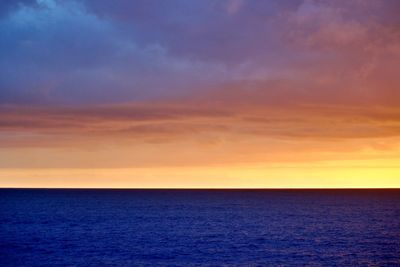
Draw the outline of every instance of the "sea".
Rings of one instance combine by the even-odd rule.
[[[73,189],[0,189],[0,266],[400,266],[400,190],[143,190]]]

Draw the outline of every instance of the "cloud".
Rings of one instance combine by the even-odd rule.
[[[298,8],[287,13],[281,18],[281,22],[285,20],[288,22],[288,26],[287,33],[294,42],[318,49],[327,49],[340,51],[342,52],[346,49],[353,53],[355,49],[362,50],[367,49],[372,43],[374,44],[388,38],[388,29],[399,31],[396,26],[398,19],[390,9],[400,10],[400,6],[393,5],[392,1],[376,1],[372,0],[362,1],[341,1],[305,0]]]
[[[1,55],[0,67],[2,71],[0,98],[0,103],[87,103],[118,102],[131,100],[166,97],[181,94],[189,87],[204,86],[210,82],[214,83],[224,80],[227,72],[224,65],[177,57],[170,55],[167,47],[156,41],[143,43],[142,37],[131,32],[128,36],[123,28],[114,23],[87,12],[85,7],[81,2],[42,1],[37,8],[26,6],[21,7],[0,22],[0,30],[5,34],[0,49],[8,52]]]
[[[2,132],[29,132],[49,134],[66,133],[74,134],[85,133],[89,133],[110,134],[120,132],[134,132],[134,129],[145,131],[152,128],[156,132],[161,129],[165,129],[164,125],[171,122],[176,123],[182,122],[194,124],[195,121],[205,119],[212,120],[226,117],[233,116],[232,112],[217,109],[164,105],[118,105],[96,106],[82,106],[70,107],[66,106],[44,107],[27,106],[22,108],[18,106],[0,106],[1,113],[0,118],[0,128]]]
[[[197,99],[192,103],[188,99],[187,104],[163,103],[95,106],[57,107],[35,107],[1,106],[0,125],[0,131],[3,139],[2,146],[18,145],[18,138],[26,146],[31,134],[31,143],[36,144],[38,139],[42,140],[43,136],[52,137],[58,136],[71,139],[68,143],[85,138],[91,139],[90,144],[114,139],[123,140],[139,144],[145,142],[174,143],[184,140],[195,139],[201,140],[204,134],[213,134],[215,137],[230,140],[237,138],[276,139],[298,140],[304,138],[311,138],[315,140],[353,139],[396,137],[400,136],[400,109],[381,106],[342,106],[325,104],[315,105],[308,103],[291,103],[275,105],[254,102],[250,105],[236,104],[226,104],[222,107],[217,103],[199,103]],[[53,146],[57,143],[48,142]]]
[[[29,6],[33,7],[37,6],[37,2],[34,0],[2,0],[0,3],[0,19],[2,16],[6,16],[18,9],[25,6]]]
[[[195,2],[176,0],[167,4],[163,1],[121,1],[117,4],[102,0],[66,1],[47,0],[27,3],[3,4],[2,10],[8,10],[8,15],[0,18],[0,29],[3,34],[0,50],[7,52],[0,55],[0,69],[3,74],[0,80],[0,103],[25,104],[99,104],[170,99],[200,94],[207,91],[240,83],[267,83],[283,79],[294,85],[284,91],[295,98],[298,93],[297,86],[319,87],[329,95],[336,90],[346,90],[350,96],[366,86],[367,95],[378,90],[368,88],[382,81],[385,74],[379,71],[389,65],[391,70],[397,66],[399,35],[395,11],[399,5],[392,1],[228,1],[205,1]],[[398,84],[398,79],[390,75],[391,83]]]
[[[76,165],[83,166],[87,164],[127,166],[134,150],[140,148],[135,156],[138,161],[145,157],[150,165],[154,161],[172,162],[171,154],[178,152],[181,162],[229,162],[283,159],[318,158],[335,150],[335,157],[351,157],[354,151],[385,150],[396,151],[399,135],[400,80],[398,73],[400,59],[398,1],[300,1],[188,1],[184,0],[162,1],[127,1],[85,0],[65,1],[47,0],[32,2],[2,2],[0,8],[0,51],[0,147],[7,148],[1,155],[13,166],[18,165],[19,151],[30,150],[33,157],[45,150],[49,158],[59,150],[102,150],[103,161],[91,162],[94,152],[73,160]],[[74,152],[67,152],[59,161],[74,157]],[[290,154],[296,149],[301,150],[302,156]],[[124,151],[124,160],[119,155],[119,150]],[[186,161],[186,155],[196,155]],[[8,156],[13,151],[14,158]]]

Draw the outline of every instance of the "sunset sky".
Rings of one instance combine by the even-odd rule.
[[[400,187],[400,0],[278,0],[272,1],[247,0],[119,0],[1,0],[0,5],[0,187],[152,187],[249,188],[344,187]]]

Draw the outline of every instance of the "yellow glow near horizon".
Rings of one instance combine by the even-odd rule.
[[[142,168],[72,169],[0,169],[0,187],[57,188],[400,188],[400,167],[392,166],[369,167],[365,166],[330,166],[330,164],[321,164],[313,166],[305,164],[294,166],[287,165],[265,166],[260,165],[231,167],[216,167]]]
[[[159,145],[147,144],[132,146],[109,146],[106,150],[102,147],[93,150],[83,149],[48,149],[26,148],[18,150],[14,148],[2,151],[4,168],[0,168],[0,187],[53,188],[400,188],[400,159],[397,152],[399,140],[392,138],[390,149],[376,149],[368,148],[366,140],[353,140],[346,143],[341,143],[337,150],[329,143],[313,141],[290,143],[290,148],[280,143],[277,150],[274,143],[247,145],[241,150],[241,143],[228,142],[213,146],[204,147],[188,142],[184,145],[175,143]],[[357,142],[361,142],[367,148],[361,149]],[[21,167],[13,167],[12,163],[18,163]],[[270,153],[263,153],[268,148]]]

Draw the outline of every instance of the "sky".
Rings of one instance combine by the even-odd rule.
[[[227,188],[283,188],[400,187],[400,1],[396,0],[246,0],[118,0],[1,0],[0,5],[0,187]]]

